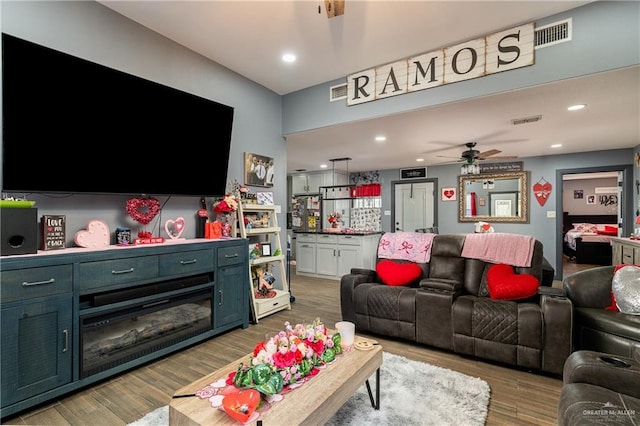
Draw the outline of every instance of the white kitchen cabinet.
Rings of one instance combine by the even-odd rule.
[[[305,234],[297,234],[297,248],[298,254],[296,274],[329,279],[339,279],[345,274],[350,273],[352,268],[359,268],[374,269],[378,242],[381,234],[351,234],[317,233],[315,243],[309,238],[302,237],[304,242],[300,242],[300,236]],[[305,250],[310,256],[315,255],[315,268],[312,273],[310,268],[300,267],[300,250]]]
[[[337,185],[347,184],[347,175],[340,173],[334,173],[330,171],[326,172],[316,172],[291,174],[291,195],[302,194],[320,193],[320,186]]]
[[[317,257],[316,270],[316,274],[321,275],[336,276],[338,270],[337,266],[338,256],[338,236],[329,234],[318,234],[317,239],[316,251]]]
[[[316,235],[311,233],[297,233],[296,238],[296,273],[299,274],[303,273],[310,274],[315,274],[316,270]]]

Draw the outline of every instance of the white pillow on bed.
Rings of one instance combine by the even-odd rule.
[[[597,230],[597,226],[595,224],[587,223],[574,223],[573,226],[574,227],[573,231],[577,232],[588,233],[596,234]]]

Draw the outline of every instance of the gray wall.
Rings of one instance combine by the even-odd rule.
[[[275,158],[277,172],[273,189],[276,204],[286,205],[286,145],[283,140],[281,126],[282,119],[281,96],[155,33],[93,1],[63,2],[59,1],[29,2],[1,1],[0,6],[2,31],[21,38],[169,86],[235,107],[228,180],[236,179],[242,183],[243,176],[244,152],[251,152]],[[67,218],[68,245],[72,246],[73,236],[78,230],[84,229],[90,219],[104,219],[112,230],[119,226],[129,226],[134,233],[143,228],[125,213],[126,196],[104,195],[72,195],[64,197],[30,194],[27,199],[35,200],[38,214],[65,214]],[[199,208],[199,199],[194,197],[158,197],[162,203],[166,202],[161,215],[146,228],[158,236],[158,230],[164,228],[164,221],[182,216],[187,221],[183,237],[195,238],[196,212]],[[188,152],[181,161],[193,163],[194,167],[209,167],[207,160],[199,158],[197,152]],[[145,153],[132,147],[129,157],[132,164]],[[108,176],[79,175],[78,179],[108,179]],[[172,162],[176,158],[167,158],[165,172],[170,172]],[[286,223],[284,213],[278,217],[281,223]],[[159,234],[167,237],[164,230]]]

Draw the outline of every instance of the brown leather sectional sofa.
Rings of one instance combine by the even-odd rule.
[[[343,320],[355,322],[357,331],[403,339],[526,369],[561,375],[564,363],[572,350],[572,327],[573,305],[564,295],[563,290],[542,286],[538,289],[538,294],[523,300],[496,300],[489,296],[486,276],[491,263],[461,256],[466,235],[442,234],[434,236],[429,263],[419,263],[423,272],[420,278],[405,286],[391,286],[383,283],[376,271],[355,268],[341,279],[341,308]],[[517,274],[530,274],[543,281],[543,244],[536,240],[530,267],[515,267]]]

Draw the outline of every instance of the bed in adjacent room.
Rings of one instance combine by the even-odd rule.
[[[618,236],[617,215],[570,215],[565,213],[563,216],[564,250],[564,254],[579,264],[612,265],[612,253],[611,238]]]

